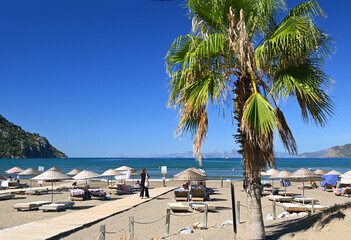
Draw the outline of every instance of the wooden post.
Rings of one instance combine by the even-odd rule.
[[[165,182],[165,173],[163,173],[163,187],[166,187]]]
[[[237,210],[236,208],[237,214],[237,224],[240,224],[240,201],[237,201]]]
[[[129,227],[130,239],[134,239],[134,216],[130,216],[129,219]]]
[[[274,199],[273,204],[273,218],[275,221],[276,217],[276,203]]]
[[[220,186],[223,187],[223,178],[221,176],[221,181]]]
[[[207,229],[208,223],[208,204],[205,204],[204,213],[204,224],[206,229]]]
[[[165,235],[167,236],[169,235],[170,227],[170,210],[169,206],[166,210],[166,222]]]
[[[105,233],[106,235],[105,229],[105,225],[100,225],[99,236],[98,240],[105,240]]]
[[[314,212],[314,199],[312,199],[312,205],[311,214],[315,213]]]
[[[233,226],[234,236],[234,240],[238,239],[237,238],[237,228],[236,219],[235,202],[235,198],[234,185],[231,181],[231,198],[232,210]]]

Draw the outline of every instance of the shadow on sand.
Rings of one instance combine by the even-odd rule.
[[[314,214],[314,215],[298,219],[293,219],[289,220],[269,226],[266,226],[266,233],[267,231],[266,239],[277,239],[282,236],[287,234],[293,237],[295,233],[300,231],[309,229],[317,224],[322,229],[326,224],[330,223],[333,219],[337,219],[341,220],[345,218],[346,215],[341,211],[351,208],[351,202],[343,204],[337,204],[322,212]],[[274,230],[271,228],[275,228]]]

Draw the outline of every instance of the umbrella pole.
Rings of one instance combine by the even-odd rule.
[[[52,197],[51,201],[53,204],[53,180],[52,183]]]
[[[303,205],[305,205],[304,198],[304,181],[303,184]]]
[[[285,183],[285,198],[286,196],[286,181]]]

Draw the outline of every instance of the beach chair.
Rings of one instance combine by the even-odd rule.
[[[191,192],[192,190],[192,195],[191,200],[194,201],[204,201],[206,200],[205,196],[206,198],[206,194],[205,189],[192,189]]]
[[[282,203],[282,205],[285,210],[290,213],[293,212],[307,212],[307,207],[306,205],[302,206],[298,204],[292,203]]]
[[[66,202],[61,202],[53,203],[41,206],[40,208],[39,206],[39,210],[43,210],[44,212],[49,211],[57,211],[66,210],[64,209],[70,208],[74,206],[74,202],[70,201]]]
[[[205,209],[205,203],[193,203],[191,204],[190,204],[193,209],[199,211],[201,211]],[[216,206],[215,206],[211,204],[207,204],[209,212],[210,211],[214,211],[216,210]]]
[[[328,192],[333,192],[333,188],[336,187],[330,184],[326,183],[324,187],[324,190]]]
[[[105,191],[98,189],[89,189],[90,195],[91,193],[91,198],[102,200],[104,200],[106,197],[107,193]]]
[[[340,189],[336,188],[333,187],[333,191],[336,196],[343,196],[346,190],[346,188],[338,188]]]
[[[295,196],[297,197],[293,197],[293,198],[295,202],[304,203],[302,202],[307,203],[312,203],[313,199],[314,201],[315,202],[319,202],[317,199],[313,198],[305,198],[307,197],[303,198],[305,197]]]
[[[345,191],[343,195],[343,196],[350,197],[351,195],[351,188],[347,187],[346,189],[345,187]]]
[[[293,198],[289,196],[284,197],[286,196],[284,196],[274,195],[270,195],[265,198],[269,198],[267,199],[271,201],[282,202],[289,202],[293,201]]]
[[[9,194],[5,193],[7,194],[0,194],[0,200],[7,200],[12,198],[16,196],[13,194]]]
[[[315,204],[313,207],[315,213],[316,212],[320,212],[325,210],[329,208],[328,206],[324,206]],[[310,204],[305,204],[307,205],[303,205],[307,207],[307,210],[311,212],[312,210],[312,205]]]
[[[177,201],[187,201],[188,199],[188,190],[175,190],[174,192],[176,202]]]
[[[19,181],[8,181],[8,189],[12,189],[21,188],[23,187],[17,182]]]
[[[313,189],[312,184],[306,184],[303,186],[304,185],[300,185],[299,184],[298,189],[304,189],[302,188],[307,189],[312,189],[312,187]]]
[[[50,204],[52,202],[48,201],[35,201],[37,202],[22,203],[18,203],[14,205],[14,209],[17,209],[17,211],[29,211],[38,209],[41,206],[46,204]]]
[[[182,203],[168,203],[168,208],[172,210],[174,212],[185,212],[189,211],[189,209],[187,205]]]
[[[47,194],[48,192],[48,190],[26,190],[25,193],[27,195],[38,195]]]
[[[282,196],[286,196],[284,195],[288,196],[292,196],[296,194],[292,192],[286,192],[285,194],[285,191],[280,191],[278,194]]]

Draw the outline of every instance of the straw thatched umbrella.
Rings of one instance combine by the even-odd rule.
[[[92,178],[96,178],[100,177],[100,175],[94,172],[88,170],[84,170],[82,171],[73,177],[73,179],[78,180],[86,180],[86,186],[87,184],[87,180]]]
[[[320,175],[324,175],[329,171],[327,171],[323,169],[320,168],[316,170],[315,169],[314,173]]]
[[[342,175],[347,176],[351,176],[351,170],[346,172]]]
[[[29,168],[25,170],[18,174],[20,176],[35,176],[40,174],[40,172],[33,168]],[[32,185],[32,179],[30,179],[30,189]]]
[[[191,169],[187,169],[175,175],[174,174],[173,180],[191,181],[203,181],[207,180],[207,176],[205,176],[202,174],[200,174]],[[189,203],[190,197],[189,197],[191,189],[191,183],[189,184],[188,195],[188,206],[189,208]]]
[[[50,170],[59,172],[64,174],[66,173],[62,170],[56,167],[53,167],[48,170]]]
[[[70,179],[72,178],[58,171],[53,170],[49,170],[31,179],[34,180],[42,180],[51,181],[52,185],[52,203],[53,201],[53,181],[66,180]]]
[[[114,169],[110,169],[104,172],[105,173],[100,174],[100,177],[109,177],[121,175],[124,175],[122,172]],[[112,178],[111,181],[112,183]]]
[[[293,173],[288,170],[284,170],[282,171],[281,171],[275,175],[270,176],[271,179],[281,179],[285,180]],[[286,183],[285,185],[285,197],[286,195]]]
[[[280,172],[276,169],[272,168],[266,171],[261,171],[261,175],[264,176],[272,176],[277,174]],[[272,193],[274,189],[274,180],[272,180]]]
[[[76,168],[67,173],[67,175],[76,175],[82,171],[82,170]]]
[[[302,182],[303,184],[303,205],[304,203],[304,182],[307,181],[322,181],[326,179],[322,177],[317,174],[316,174],[311,171],[304,168],[302,168],[294,172],[287,178],[286,179],[290,181],[298,182]]]
[[[115,170],[120,171],[128,171],[128,169],[131,173],[136,172],[137,172],[137,170],[133,168],[126,166],[122,166],[120,167],[115,169]]]
[[[323,175],[339,175],[337,176],[343,175],[341,173],[335,170],[332,170],[327,173]]]
[[[25,170],[23,170],[23,169],[16,166],[12,168],[5,171],[7,174],[19,173]]]
[[[205,171],[202,170],[194,167],[193,168],[189,168],[189,169],[195,171],[193,172],[199,173],[199,174],[207,177],[208,176]]]

